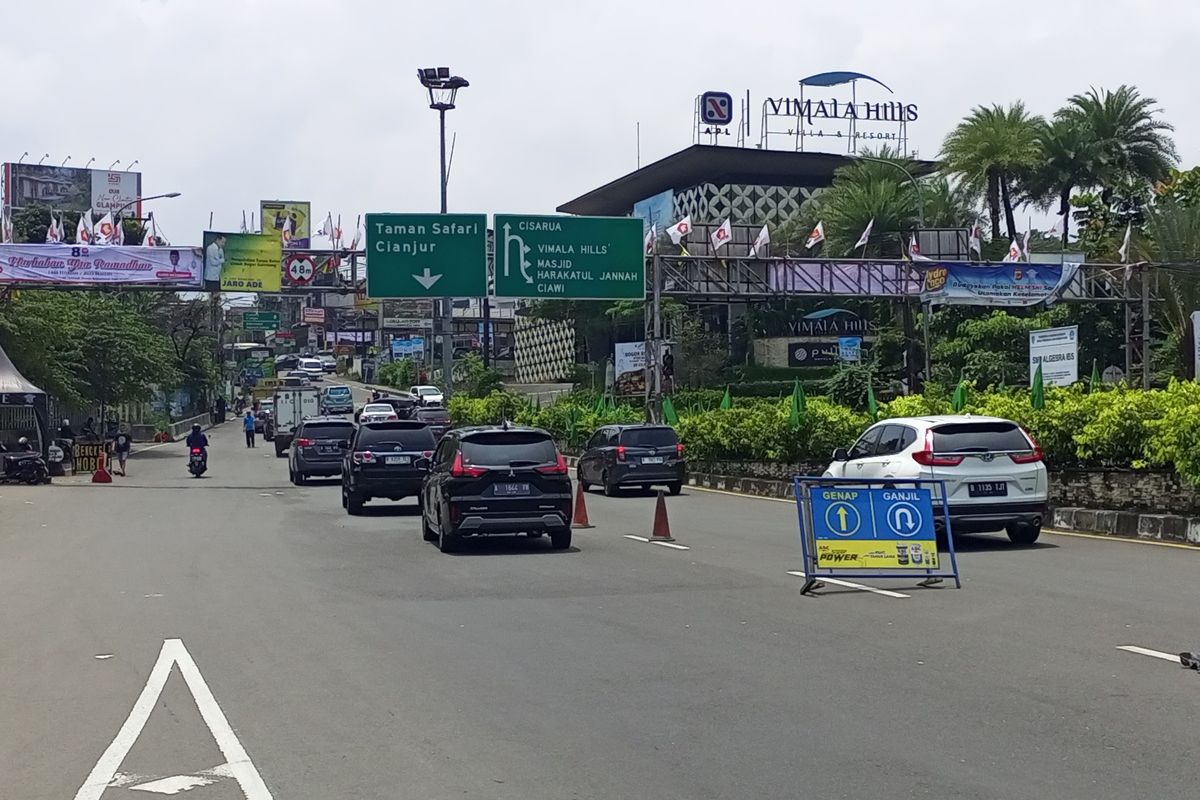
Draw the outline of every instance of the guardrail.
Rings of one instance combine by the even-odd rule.
[[[190,432],[192,425],[198,423],[205,428],[211,421],[211,417],[207,412],[172,424],[167,428],[167,432],[172,441],[179,440],[180,436]]]

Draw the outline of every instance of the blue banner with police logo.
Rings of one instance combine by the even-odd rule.
[[[929,265],[925,273],[922,289],[922,300],[933,304],[1001,306],[1029,306],[1056,299],[1075,276],[1078,269],[1078,264],[1034,264],[1017,262],[983,266],[961,263],[939,263]]]

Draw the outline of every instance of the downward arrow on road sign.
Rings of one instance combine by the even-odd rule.
[[[430,268],[426,267],[421,275],[414,274],[413,276],[417,282],[421,284],[425,290],[429,291],[432,287],[442,276],[441,274],[435,275],[431,275]]]

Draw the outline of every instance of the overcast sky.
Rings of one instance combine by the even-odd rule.
[[[640,121],[642,164],[690,145],[693,99],[703,90],[751,91],[756,109],[766,97],[794,95],[798,78],[826,70],[856,70],[878,77],[922,112],[909,127],[910,145],[933,158],[946,131],[974,105],[1023,99],[1035,112],[1050,114],[1072,93],[1130,82],[1158,100],[1175,130],[1184,167],[1200,162],[1200,117],[1194,84],[1200,61],[1194,37],[1200,28],[1200,5],[1179,0],[1018,0],[980,5],[949,0],[802,2],[531,1],[231,0],[60,0],[54,3],[6,3],[0,73],[4,75],[6,113],[0,116],[1,159],[14,161],[24,152],[77,166],[139,160],[146,194],[179,190],[184,196],[153,205],[166,234],[176,243],[198,243],[211,210],[218,228],[237,229],[243,210],[256,210],[260,199],[310,199],[315,217],[341,213],[345,228],[367,211],[437,211],[437,121],[415,76],[415,67],[447,65],[470,81],[449,121],[458,136],[449,189],[451,211],[552,213],[555,206],[636,168],[635,124]]]

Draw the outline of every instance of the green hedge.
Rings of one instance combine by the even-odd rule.
[[[1187,481],[1200,486],[1200,384],[1174,381],[1165,389],[1145,391],[1120,386],[1089,393],[1084,385],[1046,389],[1044,410],[1032,409],[1027,389],[969,393],[964,413],[1001,417],[1020,423],[1042,446],[1050,468],[1174,468]],[[680,392],[674,400],[680,419],[677,428],[694,461],[740,460],[825,463],[835,447],[848,447],[871,422],[867,413],[811,396],[798,431],[789,425],[790,400],[735,397],[733,409],[715,409],[723,390],[704,390],[706,394]],[[596,412],[595,400],[583,405],[578,397],[568,397],[538,410],[517,394],[495,392],[484,399],[452,398],[449,411],[456,425],[493,423],[505,419],[546,429],[558,439],[575,448],[602,424],[643,421],[643,409],[625,405]],[[951,413],[949,400],[942,395],[899,397],[878,406],[880,419]]]

